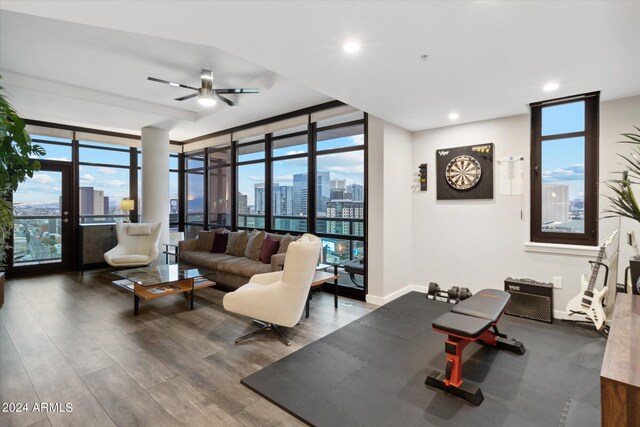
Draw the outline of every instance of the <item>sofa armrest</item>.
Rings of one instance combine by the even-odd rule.
[[[271,271],[274,272],[283,270],[286,254],[287,253],[282,253],[280,254],[276,254],[272,255],[271,260]]]
[[[182,253],[186,251],[192,251],[196,250],[197,244],[197,239],[188,239],[190,240],[185,240],[179,241],[178,245],[179,253]]]

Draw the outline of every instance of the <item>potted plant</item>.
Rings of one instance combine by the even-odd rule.
[[[12,194],[27,177],[32,177],[34,172],[40,169],[40,163],[36,160],[31,159],[32,155],[41,156],[45,154],[44,149],[40,146],[32,143],[24,122],[19,116],[8,101],[4,93],[4,88],[0,85],[0,135],[1,139],[0,150],[0,307],[4,301],[4,291],[6,260],[9,251],[14,222]]]
[[[622,133],[626,140],[618,141],[621,143],[634,144],[629,155],[619,155],[623,160],[623,165],[627,167],[624,172],[619,172],[620,178],[607,181],[606,186],[613,191],[614,195],[610,196],[604,196],[612,203],[604,212],[611,214],[607,217],[616,216],[626,217],[640,223],[640,208],[633,189],[633,185],[640,184],[640,128],[635,126],[634,127],[638,133]],[[632,271],[640,271],[640,260],[636,259],[630,259],[630,265],[637,263],[638,268],[632,268]],[[633,286],[637,286],[637,284],[632,278]],[[640,293],[640,288],[635,292]]]

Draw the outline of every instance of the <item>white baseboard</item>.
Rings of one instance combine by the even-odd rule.
[[[565,319],[569,319],[569,318],[566,311],[562,310],[553,310],[553,315],[554,319],[558,319],[560,320]]]
[[[369,294],[366,295],[366,302],[375,305],[381,306],[410,292],[417,291],[415,292],[427,293],[429,287],[418,285],[409,285],[403,288],[383,297],[378,296]]]

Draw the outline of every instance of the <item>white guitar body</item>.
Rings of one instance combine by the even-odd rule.
[[[603,330],[605,323],[605,313],[603,307],[603,300],[608,290],[605,282],[603,289],[599,291],[595,288],[599,270],[605,255],[605,249],[607,245],[611,243],[618,230],[616,230],[604,239],[600,246],[597,258],[593,263],[590,276],[583,274],[581,278],[581,289],[577,296],[570,300],[566,307],[567,316],[583,315],[592,321],[598,331]]]
[[[602,302],[608,290],[606,286],[601,290],[593,289],[593,297],[589,297],[588,294],[585,294],[589,285],[589,276],[583,274],[581,278],[581,289],[580,293],[570,300],[566,307],[566,310],[569,316],[579,314],[588,317],[594,324],[597,330],[601,330],[604,326],[605,320],[606,320]]]

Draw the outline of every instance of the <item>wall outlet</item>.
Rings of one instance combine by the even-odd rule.
[[[562,288],[562,277],[557,276],[553,276],[555,277],[552,277],[553,288],[560,289]]]

